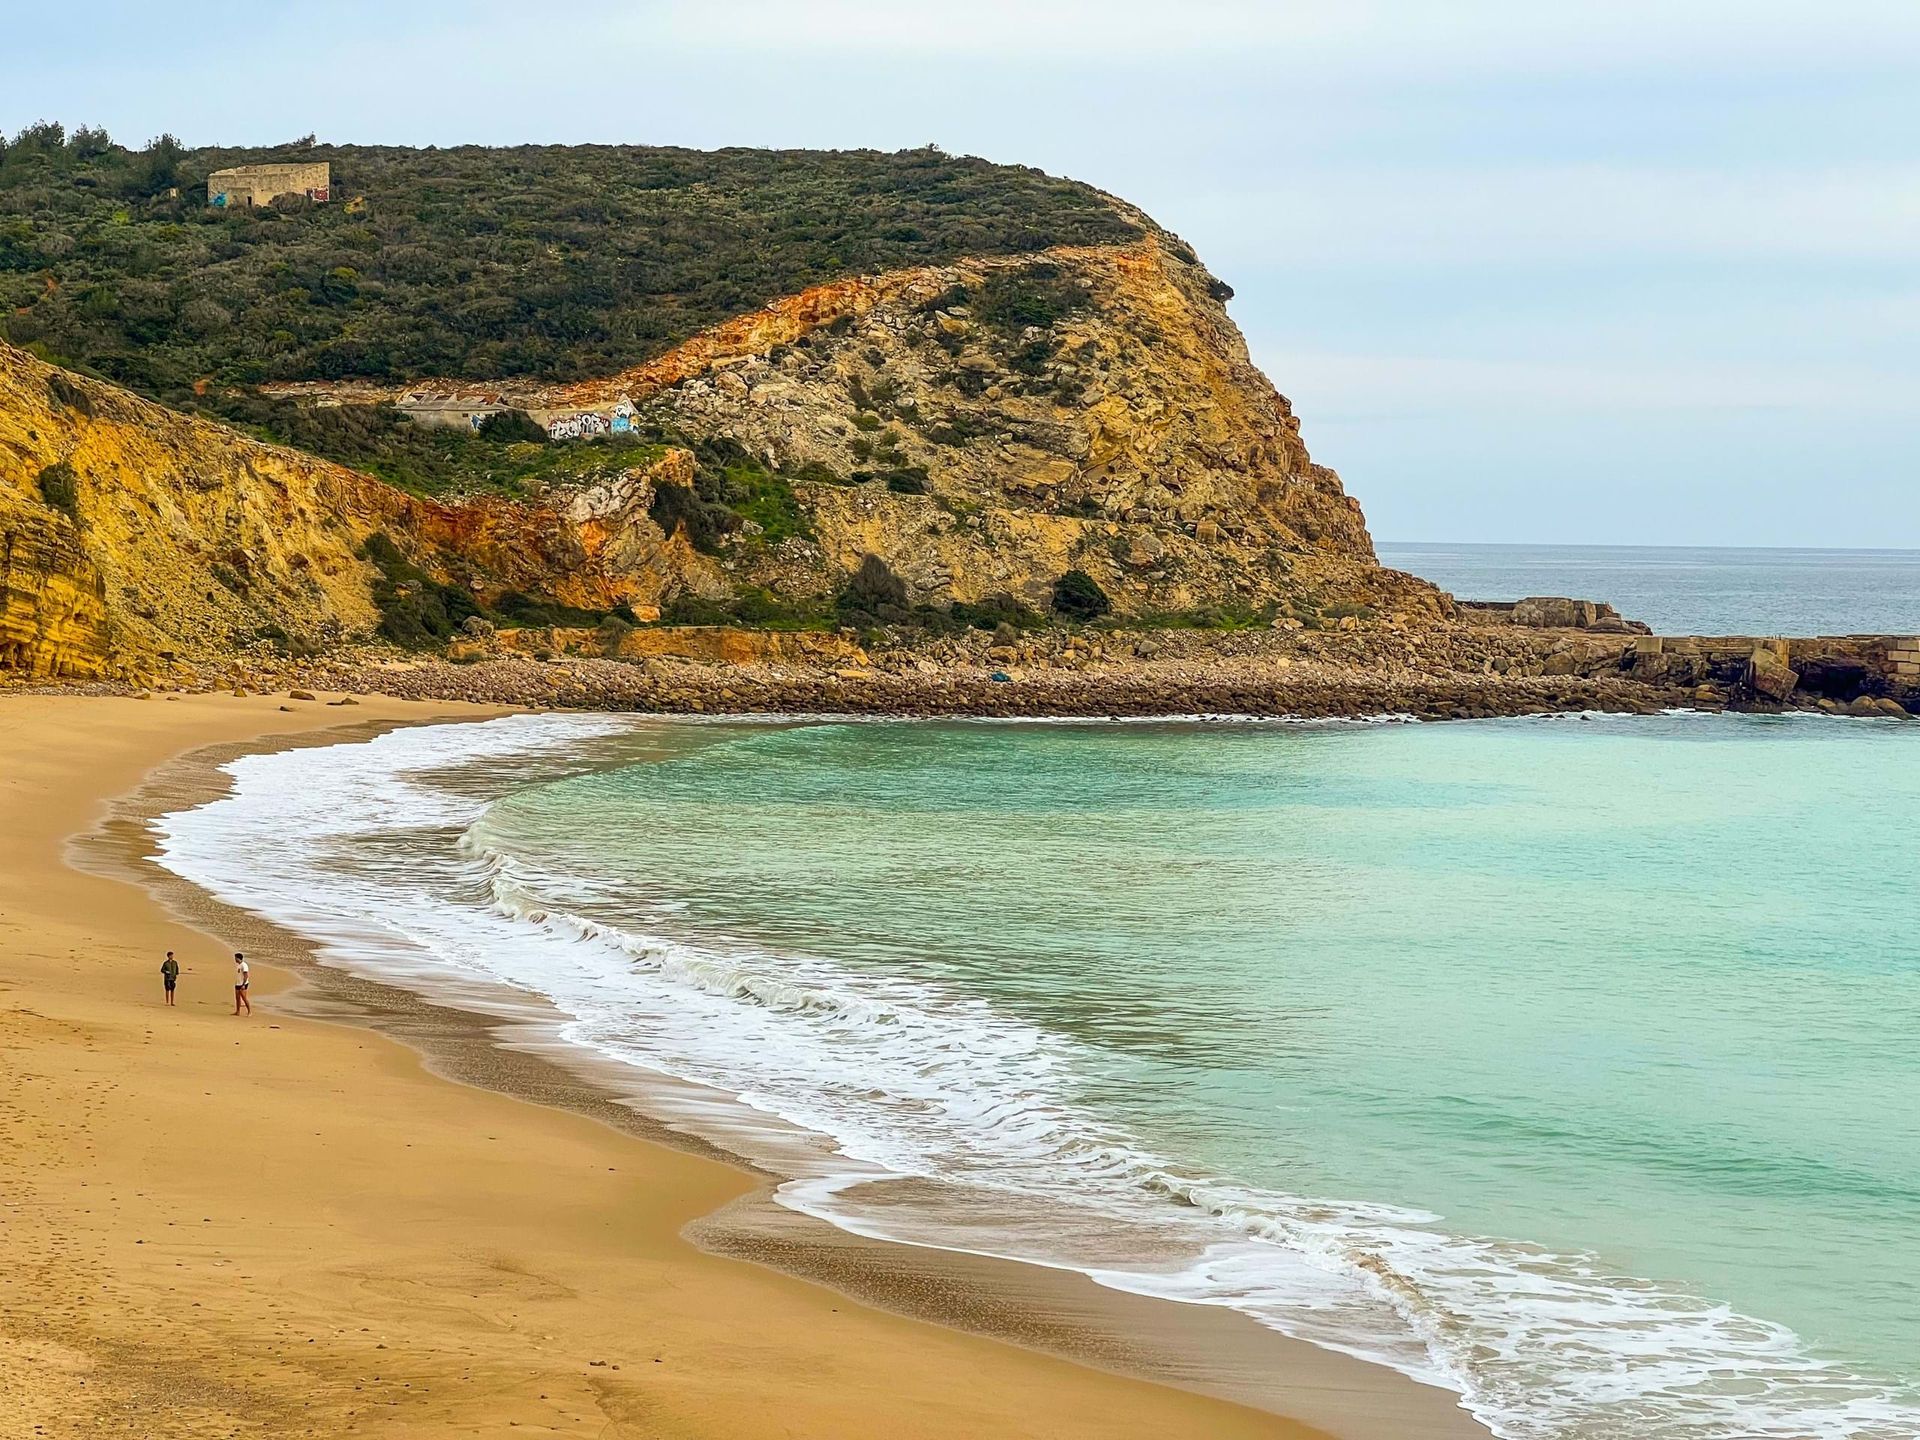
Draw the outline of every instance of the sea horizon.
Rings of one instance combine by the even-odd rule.
[[[1466,600],[1510,601],[1532,595],[1559,595],[1610,602],[1627,618],[1647,622],[1659,634],[1804,636],[1920,633],[1920,551],[1901,548],[1568,544],[1530,544],[1514,542],[1375,541],[1381,563],[1422,577]]]

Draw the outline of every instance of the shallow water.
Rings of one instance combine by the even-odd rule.
[[[1286,1330],[1456,1386],[1477,1414],[1510,1437],[1911,1436],[1920,1432],[1920,1317],[1906,1282],[1920,1267],[1920,960],[1912,882],[1920,873],[1920,726],[1798,718],[1676,716],[1413,725],[670,724],[553,717],[403,731],[364,745],[238,761],[234,798],[161,823],[173,869],[326,941],[346,963],[495,978],[553,999],[577,1044],[740,1095],[753,1111],[831,1137],[843,1154],[785,1187],[785,1201],[863,1231],[1072,1265],[1129,1289],[1235,1306]]]

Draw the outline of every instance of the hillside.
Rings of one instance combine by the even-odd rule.
[[[133,153],[94,131],[36,125],[0,146],[0,338],[179,408],[201,409],[424,489],[486,477],[490,467],[375,416],[331,428],[257,401],[245,389],[263,381],[354,378],[577,379],[610,373],[657,354],[734,315],[831,279],[970,257],[1030,254],[1054,245],[1130,241],[1140,230],[1092,188],[1030,170],[925,150],[895,154],[590,146],[426,149],[298,144],[266,150],[181,149],[166,139]],[[220,167],[285,159],[326,160],[333,170],[333,203],[287,198],[258,209],[209,207],[205,177]]]
[[[84,673],[265,649],[304,654],[365,640],[437,646],[470,618],[495,624],[721,622],[789,629],[1034,629],[1100,617],[1155,627],[1308,627],[1380,614],[1423,625],[1451,608],[1433,587],[1378,567],[1359,507],[1307,452],[1289,403],[1253,365],[1223,303],[1230,293],[1184,244],[1120,201],[1033,172],[941,157],[602,150],[424,152],[311,148],[369,184],[366,211],[307,201],[224,215],[150,186],[250,156],[230,151],[130,155],[82,134],[55,146],[44,133],[8,143],[0,187],[12,204],[9,332],[40,356],[0,344],[0,523],[8,546],[0,637],[14,666]],[[554,328],[541,277],[607,275],[608,264],[659,282],[615,288],[630,332],[584,329],[535,364],[532,348],[477,388],[460,369],[504,363],[470,323],[461,285],[498,285],[497,323],[522,341]],[[353,233],[369,245],[354,295],[301,345],[250,354],[256,305],[234,303],[226,327],[193,319],[226,286],[265,283],[272,314],[317,302],[275,288],[313,259],[308,249]],[[348,344],[417,323],[444,336],[454,363],[437,375],[341,369]],[[430,428],[397,407],[461,388],[484,397],[486,424]],[[554,439],[536,415],[620,421],[598,439]],[[598,186],[611,223],[568,210],[555,197]],[[838,216],[835,246],[805,241],[809,204]],[[665,254],[646,257],[634,217],[651,216]],[[498,271],[473,236],[503,233]],[[148,324],[130,324],[129,295],[154,302]],[[202,364],[213,372],[199,388],[176,383]]]

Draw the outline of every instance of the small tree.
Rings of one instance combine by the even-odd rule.
[[[155,195],[181,184],[181,164],[185,156],[185,147],[171,133],[164,133],[152,139],[141,153],[132,173],[134,194]]]
[[[1094,579],[1082,570],[1074,569],[1065,573],[1054,585],[1052,595],[1052,608],[1059,614],[1071,620],[1089,621],[1110,613],[1112,607],[1109,597]]]

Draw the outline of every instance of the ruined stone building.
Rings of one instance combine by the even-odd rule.
[[[265,205],[282,195],[304,195],[318,203],[331,199],[330,166],[328,162],[240,165],[213,172],[208,178],[208,203],[216,207]]]

